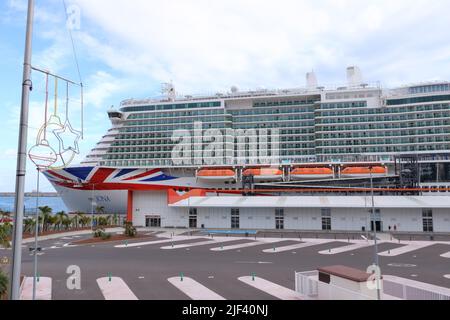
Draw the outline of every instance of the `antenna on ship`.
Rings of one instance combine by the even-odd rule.
[[[162,94],[167,96],[167,97],[169,101],[174,101],[176,98],[176,93],[175,88],[173,84],[172,80],[168,83],[163,83],[162,86]]]

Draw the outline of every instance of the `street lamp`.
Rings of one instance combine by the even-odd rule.
[[[372,215],[373,225],[374,247],[374,262],[377,269],[379,270],[378,246],[377,243],[377,227],[375,218],[375,214],[374,193],[373,182],[372,171],[372,167],[370,167],[370,182],[371,188],[372,210]],[[380,286],[378,272],[376,272],[377,290],[377,300],[381,300]]]
[[[91,203],[91,229],[93,232],[94,228],[94,205],[96,205],[96,203],[94,199],[94,193],[95,183],[93,183],[92,186]]]

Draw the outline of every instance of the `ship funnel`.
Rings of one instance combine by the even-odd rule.
[[[318,87],[318,83],[316,75],[314,71],[310,72],[309,71],[306,75],[306,80],[307,88],[310,89],[315,89]]]
[[[351,66],[347,68],[347,78],[348,86],[352,87],[359,86],[363,83],[362,78],[362,74],[360,69],[356,66]]]

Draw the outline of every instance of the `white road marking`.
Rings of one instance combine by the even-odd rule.
[[[182,282],[180,277],[173,277],[167,279],[169,282],[189,297],[193,300],[224,300],[226,299],[215,292],[209,289],[200,283],[188,277],[183,277]]]
[[[450,251],[441,255],[440,256],[444,258],[450,258]]]
[[[268,253],[276,253],[300,249],[312,246],[323,244],[330,242],[334,242],[336,240],[325,240],[327,239],[322,240],[318,239],[319,240],[313,240],[306,242],[302,242],[298,244],[295,244],[282,247],[278,247],[274,252],[273,248],[271,249],[267,249],[263,250],[263,252]]]
[[[105,277],[97,279],[97,283],[106,301],[107,300],[139,300],[123,280],[122,278],[116,277],[111,277],[111,282],[109,277]]]
[[[140,276],[139,279],[144,279],[145,277],[144,276]]]
[[[242,264],[273,264],[273,262],[256,261],[238,261],[235,263]]]
[[[52,278],[46,277],[40,277],[36,284],[36,300],[52,300]],[[32,300],[33,294],[33,277],[26,277],[25,280],[22,291],[20,294],[20,300]]]
[[[215,251],[222,251],[231,250],[249,247],[257,246],[262,245],[279,242],[284,241],[284,239],[267,239],[263,241],[254,241],[246,243],[233,245],[222,247],[211,248],[210,250]]]
[[[445,278],[450,279],[450,274],[446,274],[448,275],[444,275]]]
[[[371,243],[355,243],[357,244],[353,244],[346,246],[319,251],[319,254],[326,255],[331,255],[338,254],[351,251],[357,250],[359,249],[368,247],[374,245]]]
[[[239,281],[246,283],[246,284],[262,291],[279,299],[284,300],[302,300],[300,294],[290,289],[264,279],[258,277],[254,277],[254,281],[251,276],[246,276],[238,278]]]
[[[171,246],[164,246],[160,248],[163,249],[168,250],[173,249],[188,248],[192,247],[208,245],[213,244],[219,243],[217,244],[224,243],[233,241],[237,241],[235,239],[225,238],[216,238],[212,240],[208,240],[200,242],[184,244],[174,245],[173,247]]]
[[[386,251],[379,253],[380,256],[397,256],[414,251],[430,246],[436,244],[432,242],[418,242],[416,243],[411,243],[402,247]]]
[[[114,246],[116,248],[120,248],[135,247],[149,245],[155,244],[168,243],[180,241],[194,239],[192,240],[199,239],[203,239],[203,237],[195,237],[183,236],[179,236],[179,237],[171,239],[158,240],[142,242],[136,242],[127,244],[123,244]]]

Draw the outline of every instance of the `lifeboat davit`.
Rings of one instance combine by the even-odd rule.
[[[235,171],[231,169],[203,169],[198,171],[197,176],[198,179],[216,181],[227,181],[234,180],[235,178]]]
[[[332,178],[334,177],[334,173],[332,169],[330,168],[297,168],[291,171],[291,178],[295,180],[302,179],[319,179]]]
[[[274,168],[257,168],[255,169],[248,169],[244,170],[243,175],[244,176],[254,176],[254,179],[257,180],[267,181],[272,180],[282,180],[283,176],[283,174],[282,170]]]
[[[367,177],[371,175],[374,177],[386,176],[388,172],[386,167],[379,166],[378,166],[370,168],[371,167],[348,167],[342,170],[341,175],[343,177]]]

